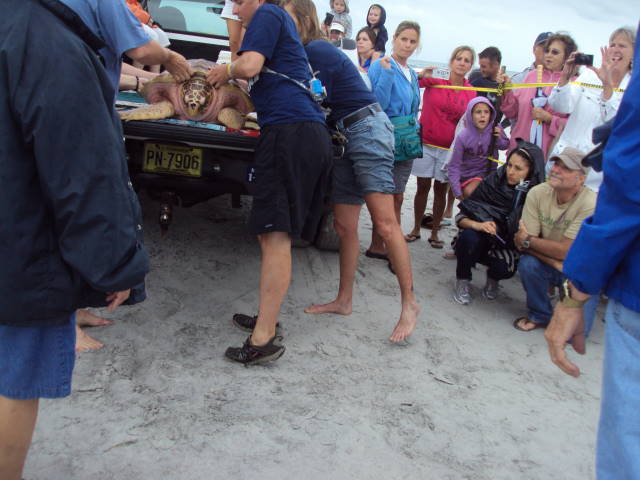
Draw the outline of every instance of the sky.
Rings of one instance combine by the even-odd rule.
[[[390,38],[399,23],[404,20],[418,21],[422,29],[421,48],[413,55],[417,59],[447,63],[452,50],[457,46],[466,44],[474,47],[478,53],[488,46],[496,46],[501,50],[504,64],[511,71],[519,71],[533,62],[532,45],[537,35],[544,31],[561,31],[571,33],[581,52],[594,54],[594,65],[600,65],[600,47],[607,44],[611,32],[620,26],[630,26],[636,29],[640,18],[640,0],[620,0],[614,3],[603,0],[539,0],[510,2],[491,0],[456,0],[452,1],[420,0],[394,0],[390,2],[375,0],[387,10],[386,25]],[[364,0],[348,0],[354,33],[366,24],[366,14],[372,2]],[[329,9],[329,0],[314,0],[321,20]]]

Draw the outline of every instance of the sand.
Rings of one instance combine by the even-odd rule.
[[[25,472],[26,480],[119,479],[155,480],[256,478],[265,479],[583,479],[594,478],[594,446],[599,406],[603,325],[598,319],[587,345],[587,356],[576,359],[584,373],[578,380],[567,376],[550,363],[542,331],[517,332],[510,323],[524,311],[524,293],[518,278],[503,282],[498,300],[491,303],[479,297],[485,272],[474,273],[474,304],[460,307],[451,298],[455,264],[425,242],[429,232],[410,246],[417,294],[424,311],[408,346],[400,347],[386,341],[400,313],[398,287],[385,262],[361,257],[356,279],[354,310],[350,317],[305,315],[302,308],[314,302],[331,300],[337,288],[338,255],[309,248],[293,250],[293,280],[281,314],[286,354],[274,364],[245,368],[222,357],[227,345],[240,345],[247,335],[230,324],[233,312],[256,313],[258,294],[259,250],[256,240],[246,232],[248,202],[240,209],[230,209],[228,198],[221,198],[187,209],[176,209],[169,235],[161,239],[156,223],[157,203],[143,197],[147,246],[151,255],[152,271],[148,277],[148,300],[139,306],[122,308],[113,314],[114,326],[91,329],[89,333],[107,344],[101,351],[78,354],[72,394],[67,400],[44,400]],[[363,211],[360,228],[362,252],[368,244],[372,222]],[[404,206],[403,231],[409,231],[413,207]],[[442,237],[450,239],[455,229],[447,228]],[[408,192],[416,191],[412,179]]]

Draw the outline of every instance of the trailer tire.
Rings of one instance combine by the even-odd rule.
[[[317,235],[314,243],[316,247],[321,250],[334,251],[339,251],[340,240],[334,226],[334,214],[332,209],[329,209],[324,215],[321,220]]]

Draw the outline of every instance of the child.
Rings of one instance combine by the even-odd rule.
[[[497,169],[497,163],[488,159],[487,157],[497,157],[496,150],[506,150],[509,145],[509,139],[500,126],[494,127],[494,122],[496,114],[493,105],[486,97],[477,97],[469,102],[465,114],[465,125],[454,141],[452,157],[448,165],[448,176],[451,189],[457,199],[468,198],[484,178]],[[494,151],[489,152],[493,136],[496,136]]]
[[[373,30],[377,35],[372,58],[372,62],[385,55],[386,48],[385,46],[388,39],[388,33],[384,25],[386,18],[386,11],[380,4],[374,4],[369,7],[367,18],[367,26]]]
[[[332,22],[340,23],[345,28],[344,37],[347,38],[351,38],[352,32],[352,20],[349,14],[348,0],[330,0],[330,12],[333,16]]]

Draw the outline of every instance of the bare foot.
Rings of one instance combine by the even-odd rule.
[[[304,312],[310,314],[314,314],[333,313],[343,315],[350,315],[352,312],[352,307],[351,303],[341,303],[336,300],[326,304],[315,304],[305,309]]]
[[[406,340],[412,333],[416,325],[418,316],[420,312],[420,307],[416,301],[403,307],[400,318],[391,335],[388,339],[395,343],[400,343]]]
[[[78,352],[85,352],[102,348],[104,344],[96,340],[83,331],[80,327],[76,325],[76,343],[75,350]]]
[[[112,321],[102,317],[97,316],[85,309],[78,309],[76,312],[76,324],[81,327],[87,326],[91,327],[100,326],[107,326],[112,324]]]

